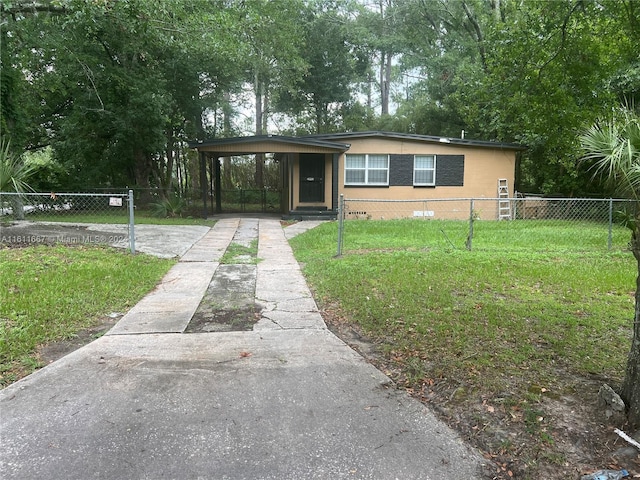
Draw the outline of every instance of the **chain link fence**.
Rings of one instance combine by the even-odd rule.
[[[233,190],[221,190],[221,203],[222,211],[226,213],[236,212],[247,213],[269,213],[278,212],[280,208],[280,203],[281,191],[273,189],[237,189]]]
[[[24,193],[0,192],[0,244],[10,245],[41,244],[105,244],[130,248],[131,253],[135,253],[134,214],[133,191],[127,193]]]
[[[496,249],[549,251],[556,250],[628,250],[630,231],[626,226],[637,214],[637,203],[628,200],[610,199],[568,199],[527,196],[522,198],[471,198],[404,200],[350,199],[341,198],[338,216],[339,223],[338,254],[370,249],[401,248],[448,248],[498,250]],[[382,232],[388,229],[394,229],[392,245],[385,245],[381,239],[390,237],[375,232]]]

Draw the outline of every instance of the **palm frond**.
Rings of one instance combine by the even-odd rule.
[[[9,141],[5,141],[5,139],[0,139],[0,192],[15,192],[19,193],[27,191],[33,191],[28,182],[30,178],[38,166],[25,164],[21,158],[12,153]]]
[[[625,111],[624,114],[604,124],[596,124],[587,129],[579,138],[584,153],[582,160],[589,163],[594,177],[601,178],[614,188],[618,193],[630,198],[640,199],[640,119],[633,112]]]

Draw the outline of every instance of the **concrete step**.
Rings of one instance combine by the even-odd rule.
[[[301,210],[296,210],[290,211],[288,215],[283,215],[283,220],[296,220],[300,221],[311,220],[313,221],[318,220],[335,220],[337,217],[337,212],[333,210],[316,210],[305,209]]]

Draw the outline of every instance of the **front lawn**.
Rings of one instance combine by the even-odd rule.
[[[0,386],[5,386],[41,366],[36,349],[46,343],[72,337],[81,329],[93,326],[100,317],[115,312],[124,313],[153,288],[176,261],[142,255],[132,255],[109,247],[81,246],[68,247],[58,245],[18,248],[0,248]]]
[[[520,248],[510,250],[502,243],[472,251],[445,245],[436,249],[424,248],[430,240],[407,229],[407,222],[346,221],[347,244],[354,248],[340,259],[334,258],[337,223],[328,223],[292,239],[291,244],[327,320],[338,330],[346,323],[375,343],[380,354],[374,361],[399,384],[424,401],[432,404],[447,420],[494,459],[499,459],[516,478],[572,478],[562,467],[577,461],[566,449],[562,415],[567,412],[556,404],[565,397],[595,399],[599,385],[605,381],[616,387],[622,378],[631,336],[636,263],[630,252],[561,249],[542,252]],[[578,227],[568,236],[579,245],[582,233]],[[546,231],[546,242],[554,241]],[[566,226],[560,234],[567,237]]]

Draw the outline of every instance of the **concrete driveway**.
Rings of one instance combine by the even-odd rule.
[[[395,388],[390,380],[330,332],[325,325],[277,219],[223,219],[197,241],[167,275],[161,284],[121,319],[107,335],[0,391],[0,478],[9,479],[457,479],[480,478],[484,459],[420,403]],[[250,331],[184,333],[205,295],[216,297],[211,285],[222,285],[221,297],[235,290],[219,280],[220,257],[230,243],[246,239],[248,230],[256,233],[259,261],[254,262],[255,302],[259,312]]]
[[[104,244],[126,249],[130,248],[129,239],[129,227],[125,224],[99,224],[79,223],[16,221],[6,224],[0,225],[0,243],[13,244],[50,244],[54,243],[71,244]],[[164,258],[180,257],[209,231],[209,227],[184,225],[180,226],[154,225],[139,224],[134,226],[136,252],[141,252]]]

